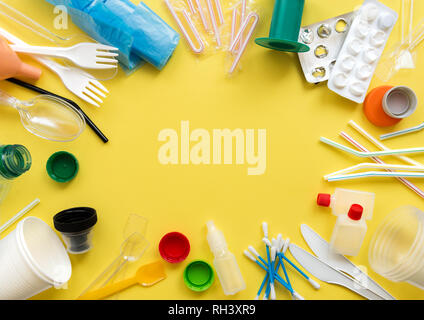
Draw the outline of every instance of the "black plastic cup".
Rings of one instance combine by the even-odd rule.
[[[78,208],[73,208],[62,211],[55,215],[53,219],[56,230],[60,232],[67,247],[67,251],[72,254],[82,254],[88,252],[92,247],[92,230],[97,221],[97,214],[95,209],[87,207],[76,207]]]

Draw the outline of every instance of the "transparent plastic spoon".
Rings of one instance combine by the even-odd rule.
[[[85,120],[81,112],[68,103],[55,97],[47,95],[40,95],[31,100],[25,101],[21,101],[0,90],[0,104],[12,107],[18,111],[20,115],[22,124],[28,131],[37,136],[51,141],[66,142],[75,140],[83,131],[85,127]]]
[[[136,232],[131,235],[122,243],[121,247],[121,251],[118,257],[114,259],[112,263],[93,281],[81,295],[82,296],[86,293],[96,289],[99,284],[101,285],[99,287],[105,286],[113,277],[119,273],[128,262],[132,262],[138,260],[142,256],[149,246],[148,242],[140,233]]]

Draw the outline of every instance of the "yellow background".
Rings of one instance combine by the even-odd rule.
[[[47,70],[37,85],[74,99],[110,138],[109,144],[103,144],[89,128],[74,142],[61,144],[40,139],[25,131],[13,110],[1,109],[1,143],[19,143],[27,146],[33,156],[33,166],[29,172],[17,180],[8,198],[2,206],[0,219],[2,223],[38,196],[42,203],[29,214],[39,217],[51,225],[53,215],[61,210],[76,206],[93,206],[100,216],[94,235],[94,249],[85,255],[71,256],[73,273],[68,290],[48,290],[34,299],[75,299],[119,253],[124,223],[131,212],[149,218],[147,238],[152,246],[136,266],[160,259],[157,248],[160,238],[169,231],[181,231],[191,240],[191,251],[187,260],[178,265],[166,265],[168,278],[151,288],[134,287],[121,294],[120,299],[253,299],[264,276],[263,271],[241,254],[251,244],[263,252],[261,221],[269,222],[271,237],[281,233],[309,251],[300,234],[300,223],[307,223],[328,241],[336,220],[329,209],[317,207],[315,200],[318,192],[332,193],[337,186],[377,193],[374,217],[368,224],[369,229],[360,254],[352,259],[355,264],[367,267],[371,276],[398,299],[423,299],[424,292],[408,284],[393,283],[376,274],[370,269],[367,258],[369,242],[374,231],[383,218],[398,206],[409,204],[424,210],[423,200],[393,179],[370,179],[336,183],[324,183],[322,175],[359,163],[358,159],[319,143],[319,137],[323,136],[343,142],[338,133],[345,129],[365,144],[363,139],[346,126],[352,118],[375,136],[390,131],[373,127],[364,117],[362,107],[329,91],[325,84],[311,85],[305,81],[296,54],[276,52],[251,44],[242,60],[243,70],[231,78],[225,76],[225,55],[219,54],[206,59],[195,59],[182,39],[168,65],[160,72],[148,64],[128,77],[121,70],[116,78],[105,83],[111,92],[100,109],[85,104],[67,91],[55,75]],[[180,120],[189,120],[191,129],[238,128],[267,128],[267,170],[263,176],[247,176],[247,166],[225,165],[187,165],[165,166],[158,162],[157,153],[160,146],[157,137],[161,129],[172,128],[179,131]],[[223,231],[231,250],[236,256],[248,288],[233,297],[224,296],[218,280],[206,293],[194,293],[185,287],[182,278],[183,268],[193,259],[204,259],[212,264],[213,257],[207,244],[205,222],[211,219]],[[45,167],[48,156],[59,150],[71,151],[80,160],[80,171],[75,180],[67,184],[58,184],[48,177]],[[362,0],[306,0],[302,26],[352,11]],[[362,299],[357,295],[341,287],[323,283],[319,291],[313,290],[304,279],[290,270],[290,277],[296,290],[307,299]],[[6,0],[52,30],[53,7],[42,0]],[[424,98],[423,83],[424,53],[421,49],[416,70],[401,72],[389,82],[393,85],[407,85],[415,90],[421,102]],[[261,18],[256,36],[268,34],[273,5],[272,0],[258,0],[256,4]],[[388,141],[387,146],[394,148],[422,146],[423,132]],[[145,0],[146,4],[176,29],[175,24],[162,0]],[[395,129],[401,129],[423,122],[424,111],[420,105],[414,115],[400,123]],[[0,88],[20,98],[30,98],[34,94],[3,81]],[[424,3],[415,1],[416,23],[424,12]],[[400,39],[399,22],[391,35],[389,46]],[[399,11],[400,0],[383,0],[385,4]],[[278,299],[291,299],[286,291],[278,287]],[[375,77],[370,88],[382,84]],[[424,161],[423,155],[415,158]]]

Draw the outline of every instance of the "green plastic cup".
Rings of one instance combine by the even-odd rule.
[[[213,283],[215,278],[213,269],[207,262],[200,260],[196,260],[187,265],[184,271],[183,278],[185,283],[188,288],[192,290],[197,292],[201,292],[206,290],[210,288]]]
[[[77,174],[79,169],[79,165],[78,161],[74,155],[65,151],[60,151],[55,153],[48,159],[46,167],[48,175],[55,181],[62,183],[68,182],[74,179]]]

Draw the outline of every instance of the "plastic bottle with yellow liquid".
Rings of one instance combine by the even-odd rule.
[[[222,232],[215,227],[213,221],[208,221],[207,226],[208,230],[207,239],[211,250],[214,255],[214,266],[216,271],[225,295],[233,295],[240,291],[245,289],[246,287],[245,283],[235,257],[234,254],[229,251],[225,238]]]
[[[330,243],[331,248],[338,253],[349,256],[356,256],[359,252],[366,234],[367,228],[366,221],[362,219],[363,209],[361,205],[353,204],[350,208],[347,215],[340,215],[337,220],[335,225]]]

